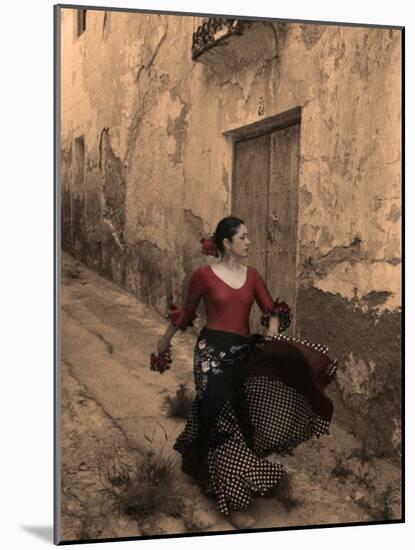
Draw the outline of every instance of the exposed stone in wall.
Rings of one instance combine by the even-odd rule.
[[[314,241],[307,245],[302,245],[300,257],[304,259],[298,276],[300,281],[313,280],[316,275],[319,279],[325,277],[332,268],[340,263],[345,262],[355,263],[362,260],[360,250],[360,246],[361,242],[360,238],[356,236],[350,244],[346,246],[336,246],[332,248],[325,254],[321,254],[321,250],[316,245]],[[326,227],[322,237],[324,245],[329,242],[328,231]],[[318,226],[313,226],[313,230],[318,231],[322,228]],[[305,232],[307,227],[303,226],[301,231]]]
[[[186,120],[189,111],[189,107],[185,103],[181,102],[181,107],[180,114],[174,119],[169,118],[167,129],[168,135],[173,137],[175,141],[175,149],[174,153],[169,153],[169,158],[172,162],[177,164],[182,162],[183,149],[187,135],[187,130],[188,124]],[[181,101],[179,95],[176,90],[172,90],[171,93],[173,101],[177,98]]]
[[[171,270],[168,255],[157,247],[154,243],[146,240],[138,241],[127,249],[123,259],[125,263],[125,286],[137,296],[139,300],[151,306],[163,316],[166,311],[166,307],[170,301],[172,296],[172,280],[169,275]]]
[[[63,246],[88,265],[121,284],[125,281],[125,270],[123,257],[125,244],[124,232],[125,224],[125,180],[123,163],[114,153],[111,146],[108,128],[101,132],[98,152],[99,158],[85,156],[85,180],[81,188],[72,189],[71,181],[72,177],[72,157],[70,152],[62,151],[63,162],[62,209],[64,224],[62,228],[63,240]]]
[[[189,278],[193,270],[203,263],[200,240],[204,234],[202,218],[194,215],[190,210],[185,209],[180,217],[179,230],[182,236],[176,253],[174,257],[161,250],[153,243],[147,240],[139,241],[132,245],[126,245],[123,259],[125,266],[125,286],[141,300],[150,305],[163,316],[166,312],[167,307],[174,302],[181,304],[185,298],[187,291]],[[203,308],[200,309],[199,318],[203,317]],[[182,259],[181,270],[178,263],[178,259]]]
[[[371,291],[362,297],[362,302],[364,302],[371,308],[384,304],[388,299],[392,293],[388,291]]]
[[[112,149],[108,129],[104,129],[101,133],[99,151],[100,155],[99,162],[103,182],[102,191],[104,204],[103,211],[103,217],[104,243],[109,239],[113,239],[121,251],[125,243],[124,233],[125,225],[125,202],[126,186],[123,163],[121,159],[117,158]]]
[[[375,310],[369,309],[365,314],[359,306],[348,301],[339,294],[325,293],[315,288],[303,288],[299,289],[297,315],[297,328],[302,336],[328,345],[331,356],[339,358],[337,384],[344,406],[352,420],[349,424],[357,436],[362,439],[368,451],[378,456],[386,455],[398,461],[400,451],[399,424],[401,413],[401,311],[386,311],[380,314]]]

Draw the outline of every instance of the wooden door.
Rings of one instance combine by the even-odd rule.
[[[273,298],[279,297],[287,302],[295,314],[296,286],[296,268],[298,213],[298,182],[300,131],[300,124],[298,123],[259,136],[235,142],[235,161],[233,197],[233,214],[241,218],[246,222],[251,243],[248,264],[254,266],[263,277]],[[251,332],[261,332],[260,317],[261,311],[255,303],[251,313]],[[293,334],[294,323],[284,334]]]

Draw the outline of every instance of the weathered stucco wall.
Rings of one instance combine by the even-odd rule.
[[[297,330],[301,335],[326,343],[341,362],[335,393],[343,402],[345,416],[370,452],[399,456],[401,296],[400,205],[401,174],[400,31],[346,27],[272,23],[253,25],[244,37],[235,37],[233,56],[221,56],[212,49],[210,63],[197,63],[191,60],[192,35],[202,20],[198,18],[97,11],[88,11],[86,32],[75,38],[73,9],[62,9],[62,235],[65,248],[163,313],[168,300],[180,300],[192,269],[204,261],[199,250],[199,239],[231,210],[232,140],[223,133],[301,106],[301,152],[299,181]],[[74,139],[85,136],[85,171],[82,185],[74,175]],[[258,116],[259,102],[264,109]]]

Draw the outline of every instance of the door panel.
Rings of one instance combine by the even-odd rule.
[[[268,190],[270,143],[270,136],[267,135],[236,143],[235,181],[234,206],[233,211],[234,215],[243,219],[247,226],[250,243],[250,249],[247,263],[257,268],[260,273],[265,277],[267,248],[265,220],[264,216],[268,209]],[[260,309],[254,303],[250,319],[251,331],[258,331],[260,327]]]

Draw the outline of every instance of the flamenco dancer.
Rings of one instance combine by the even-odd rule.
[[[266,459],[270,454],[287,455],[302,442],[328,433],[333,411],[332,403],[323,390],[334,378],[337,360],[329,359],[327,347],[301,339],[287,337],[281,333],[291,324],[292,315],[288,305],[272,298],[261,275],[255,268],[241,263],[248,255],[250,241],[244,221],[236,217],[226,217],[219,222],[212,239],[202,239],[203,253],[217,258],[211,265],[203,265],[192,272],[184,305],[171,304],[167,317],[171,320],[165,334],[157,342],[157,353],[151,355],[151,368],[162,373],[171,367],[171,340],[178,329],[185,331],[194,321],[198,304],[202,298],[206,307],[207,321],[195,343],[193,370],[196,394],[184,429],[172,447],[181,455],[183,472],[193,477],[206,494],[214,496],[218,509],[236,528],[243,529],[253,526],[255,520],[245,511],[254,497],[274,493],[286,476],[283,465]],[[261,324],[266,327],[266,335],[250,334],[249,314],[255,300],[262,312]]]

